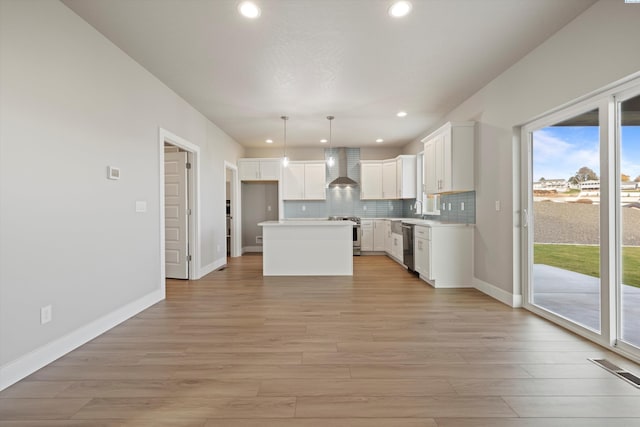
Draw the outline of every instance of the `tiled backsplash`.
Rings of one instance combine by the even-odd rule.
[[[384,217],[403,217],[403,200],[359,200],[359,190],[353,190],[338,188],[332,188],[327,190],[328,192],[326,201],[284,201],[284,208],[285,218],[325,218],[329,216],[356,216],[365,218]]]
[[[440,211],[440,215],[426,215],[425,219],[437,220],[441,221],[470,224],[475,224],[476,211],[475,196],[475,191],[441,195],[439,203]],[[403,212],[405,217],[419,217],[414,211],[415,200],[405,200],[403,207]],[[464,203],[464,210],[462,210],[462,203]],[[449,204],[452,206],[449,211]],[[442,206],[444,202],[445,210]]]
[[[323,201],[284,201],[284,218],[324,218],[330,216],[388,217],[401,217],[403,213],[403,200],[360,200],[360,186],[351,188],[331,187],[327,188],[327,199]],[[347,160],[347,175],[359,183],[360,179],[360,148],[346,148]],[[327,170],[327,184],[338,177],[338,164]],[[331,154],[337,160],[337,149],[325,149],[325,156],[327,160]]]
[[[330,187],[326,189],[327,193],[327,199],[318,201],[309,200],[303,201],[284,201],[284,218],[325,218],[331,216],[356,216],[364,218],[385,217],[416,217],[412,210],[416,199],[400,200],[360,200],[360,186],[351,188]],[[440,203],[451,204],[453,209],[444,211],[438,216],[426,216],[427,219],[465,223],[475,223],[475,192],[466,192],[441,196]],[[360,148],[347,148],[347,175],[359,183],[360,179]],[[327,170],[327,184],[338,177],[338,164]],[[331,153],[337,159],[337,148],[331,151],[327,149],[324,154],[327,160]],[[464,212],[460,209],[462,201],[465,205]]]

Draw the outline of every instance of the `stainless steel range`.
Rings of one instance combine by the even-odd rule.
[[[353,255],[357,256],[361,255],[361,221],[360,217],[340,216],[331,216],[328,220],[337,220],[350,221],[354,222],[352,237],[353,243]]]

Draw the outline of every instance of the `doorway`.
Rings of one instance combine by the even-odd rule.
[[[225,161],[225,179],[226,209],[225,213],[226,219],[226,251],[227,257],[237,257],[242,255],[240,240],[241,235],[240,224],[240,194],[238,168],[233,164]]]
[[[524,307],[581,335],[636,360],[640,360],[640,240],[640,81],[636,78],[589,97],[580,102],[547,115],[523,127],[521,136],[522,146],[522,262]]]
[[[162,128],[159,132],[160,217],[160,242],[161,282],[166,283],[166,278],[185,279],[196,279],[200,277],[199,266],[199,147]]]
[[[165,272],[167,278],[185,280],[189,278],[189,266],[191,258],[189,247],[190,214],[189,203],[189,176],[188,172],[190,168],[189,153],[184,150],[166,142],[164,148],[165,157],[164,162],[165,168],[164,172],[165,186],[164,198],[165,206]]]
[[[262,228],[256,224],[265,221],[279,220],[279,183],[275,181],[248,181],[242,183],[241,197],[242,213],[242,252],[262,252],[263,248],[262,232]]]

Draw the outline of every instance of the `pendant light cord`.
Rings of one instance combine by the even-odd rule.
[[[334,118],[334,116],[326,116],[329,121],[330,126],[329,143],[329,152],[328,167],[332,167],[334,163],[332,145],[332,121]]]
[[[281,116],[282,121],[283,119],[284,129],[284,138],[283,157],[283,165],[286,167],[288,164],[288,159],[286,153],[286,141],[287,137],[286,128],[286,123],[289,118],[288,116]]]

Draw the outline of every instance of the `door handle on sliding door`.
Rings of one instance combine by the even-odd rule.
[[[523,209],[523,227],[527,228],[529,226],[529,222],[528,211],[527,209]]]

